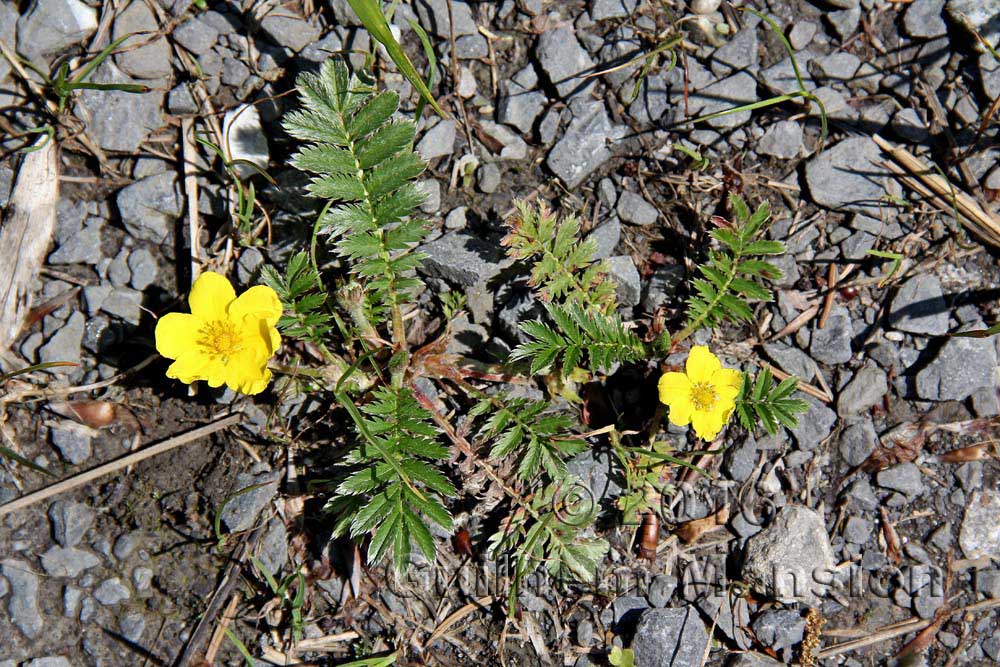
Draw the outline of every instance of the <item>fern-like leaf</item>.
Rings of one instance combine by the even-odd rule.
[[[264,266],[261,273],[262,282],[276,291],[286,313],[279,319],[277,326],[286,336],[319,344],[323,343],[325,335],[331,330],[331,317],[325,308],[326,294],[318,290],[319,280],[306,252],[300,252],[289,258],[284,277],[271,266]]]
[[[736,400],[736,413],[742,426],[751,431],[760,423],[769,434],[775,434],[780,426],[794,428],[798,421],[797,415],[808,410],[808,404],[803,400],[791,397],[798,384],[798,378],[790,377],[775,385],[771,371],[765,368],[757,374],[756,380],[752,380],[748,374],[744,372],[740,392]]]

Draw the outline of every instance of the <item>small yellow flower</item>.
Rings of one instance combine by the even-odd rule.
[[[175,360],[167,369],[167,376],[188,384],[198,380],[206,380],[211,387],[218,387],[224,384],[234,391],[246,394],[255,394],[264,390],[272,377],[266,365],[280,345],[281,339],[275,326],[282,312],[280,301],[274,290],[266,286],[254,286],[237,298],[233,287],[223,275],[206,271],[195,281],[189,295],[190,313],[170,313],[160,318],[155,329],[155,343],[157,351],[166,358]]]
[[[719,359],[704,346],[694,346],[689,353],[684,373],[667,372],[659,380],[658,387],[660,400],[669,407],[669,421],[676,426],[692,425],[697,436],[707,441],[713,440],[729,420],[735,408],[735,399],[739,393],[742,380],[741,373],[735,369],[723,368]]]

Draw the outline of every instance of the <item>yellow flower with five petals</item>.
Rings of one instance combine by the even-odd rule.
[[[255,394],[264,390],[272,377],[266,365],[280,346],[281,338],[275,326],[282,312],[280,300],[274,290],[266,286],[254,286],[237,298],[231,283],[221,274],[206,271],[193,284],[189,297],[190,313],[169,313],[158,320],[155,331],[155,346],[160,355],[175,361],[167,368],[167,376],[188,384],[198,380],[206,380],[211,387],[227,386],[234,391],[246,394]]]
[[[713,440],[729,420],[735,408],[735,401],[740,391],[742,380],[742,373],[735,369],[723,368],[719,359],[704,346],[696,345],[690,351],[685,368],[685,373],[669,372],[663,374],[658,383],[660,401],[669,407],[669,421],[676,426],[692,425],[698,437],[707,441]]]

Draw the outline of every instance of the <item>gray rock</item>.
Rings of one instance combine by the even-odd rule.
[[[918,466],[911,462],[907,462],[879,471],[876,477],[876,482],[880,487],[900,492],[910,498],[920,495],[924,491],[921,472]]]
[[[251,74],[249,67],[237,58],[227,56],[223,58],[223,64],[221,76],[221,80],[222,84],[235,88],[239,88],[243,86]],[[242,166],[246,169],[246,165],[235,165]]]
[[[531,293],[527,291],[516,291],[504,304],[497,316],[499,328],[502,334],[506,336],[509,340],[521,343],[530,340],[519,327],[522,322],[545,318],[545,312],[537,298]]]
[[[127,288],[116,288],[102,304],[102,310],[131,324],[139,325],[142,314],[141,306],[143,297],[141,292]]]
[[[199,105],[195,100],[187,84],[182,83],[173,88],[168,95],[167,100],[167,109],[169,113],[176,115],[189,115],[198,113],[199,109]]]
[[[701,664],[710,639],[697,611],[692,607],[688,605],[678,608],[652,609],[642,612],[632,644],[635,657],[635,664],[645,667],[687,667]]]
[[[35,0],[17,20],[17,51],[36,64],[44,64],[50,56],[56,55],[70,47],[80,43],[94,33],[97,28],[97,13],[95,9],[78,0]]]
[[[795,505],[787,505],[781,508],[769,526],[748,540],[745,550],[742,568],[742,577],[754,590],[788,604],[799,602],[817,606],[828,588],[820,582],[829,581],[835,562],[822,516],[807,507]]]
[[[739,446],[730,447],[724,456],[723,468],[727,476],[731,479],[742,482],[748,479],[756,468],[758,457],[758,449],[756,441],[753,437],[748,435]]]
[[[321,32],[314,24],[301,17],[294,15],[287,7],[277,6],[262,19],[260,24],[265,33],[277,44],[297,53],[320,38]]]
[[[73,667],[67,658],[60,656],[53,656],[49,657],[36,658],[25,664],[25,667]]]
[[[139,531],[133,531],[120,535],[115,541],[113,551],[114,557],[119,560],[124,560],[130,557],[135,550],[144,540],[143,534]]]
[[[458,36],[474,34],[478,31],[469,3],[465,0],[456,0],[452,1],[451,16],[447,0],[417,0],[414,5],[422,27],[440,37],[448,39],[451,31],[449,19],[454,18],[454,35]]]
[[[516,127],[524,134],[528,134],[532,131],[535,121],[543,112],[548,99],[542,92],[529,89],[517,83],[516,79],[512,81],[505,81],[502,86],[503,92],[500,99],[497,110],[499,122]]]
[[[488,57],[489,53],[488,42],[484,36],[477,34],[473,34],[460,37],[456,39],[456,46],[455,53],[459,59],[483,59]]]
[[[619,634],[631,631],[635,626],[642,612],[650,608],[646,598],[633,595],[624,595],[616,598],[610,607],[606,608],[601,616],[601,621],[607,625],[613,624]]]
[[[131,279],[130,283],[133,288],[140,291],[144,290],[157,280],[159,268],[156,260],[152,253],[145,247],[141,247],[129,253],[128,264],[131,274]]]
[[[161,243],[172,235],[174,221],[181,216],[183,209],[183,202],[176,177],[173,173],[164,173],[143,179],[124,188],[118,193],[116,201],[125,228],[133,236],[139,239]]]
[[[10,590],[7,602],[7,609],[11,621],[26,638],[33,639],[39,637],[44,625],[44,620],[39,610],[38,594],[39,590],[39,581],[32,568],[26,561],[9,559],[0,562],[0,572],[7,580]]]
[[[1000,551],[1000,522],[996,521],[1000,513],[1000,495],[995,489],[984,489],[971,492],[965,511],[959,534],[959,545],[967,558],[974,559],[986,556],[995,557]]]
[[[53,538],[63,547],[72,547],[77,545],[92,525],[94,520],[94,511],[88,506],[74,501],[64,500],[58,500],[51,505],[48,512],[48,516],[52,525]]]
[[[660,574],[653,578],[647,590],[647,598],[651,606],[655,608],[661,608],[666,607],[673,595],[677,587],[677,581],[676,577],[670,575]]]
[[[726,663],[728,667],[782,667],[785,663],[774,660],[767,656],[756,653],[745,652],[736,654]]]
[[[761,613],[751,624],[751,628],[762,645],[777,651],[795,646],[803,640],[805,626],[805,620],[799,611],[787,609],[772,609]]]
[[[589,11],[591,19],[595,21],[600,21],[615,18],[623,18],[629,16],[635,8],[637,4],[636,0],[592,0]]]
[[[843,459],[849,466],[854,467],[861,465],[868,458],[878,445],[878,437],[871,418],[867,415],[850,421],[840,435],[839,450]]]
[[[41,556],[42,567],[49,576],[75,578],[84,571],[100,564],[100,558],[88,551],[72,547],[66,548],[58,546],[53,546]]]
[[[586,237],[586,241],[594,244],[595,250],[593,256],[594,259],[604,259],[610,257],[614,252],[618,245],[621,235],[621,225],[617,216],[613,216],[608,221],[591,231]]]
[[[860,0],[825,0],[825,3],[833,7],[840,9],[851,9],[856,8],[860,5]]]
[[[638,123],[643,125],[659,121],[670,108],[670,88],[666,77],[659,73],[654,73],[642,79],[636,99],[629,105],[629,113]]]
[[[621,220],[625,222],[642,226],[653,225],[659,217],[659,212],[654,206],[644,199],[641,195],[626,190],[621,192],[617,205],[617,213]]]
[[[845,525],[844,530],[844,538],[847,542],[855,544],[865,544],[872,533],[874,529],[872,522],[858,516],[851,516]]]
[[[740,72],[709,85],[689,96],[689,112],[693,115],[708,115],[757,101],[758,97],[756,92],[757,84],[753,76],[746,72]],[[707,125],[714,128],[733,128],[746,124],[750,119],[752,111],[742,111],[728,114],[706,121]]]
[[[958,467],[955,471],[954,475],[962,489],[966,491],[972,491],[981,487],[983,478],[983,466],[982,461],[969,461]]]
[[[85,263],[83,264],[95,265],[102,259],[101,246],[101,224],[87,224],[66,241],[59,244],[58,249],[48,257],[48,263],[55,265]]]
[[[641,282],[639,274],[630,256],[624,255],[611,257],[607,261],[608,275],[616,284],[616,295],[620,306],[633,306],[638,305],[641,295]]]
[[[426,179],[416,183],[417,188],[425,197],[423,202],[420,206],[420,210],[425,213],[432,214],[436,214],[440,212],[441,204],[441,184],[435,179]]]
[[[809,407],[807,412],[798,416],[798,423],[791,431],[795,438],[799,448],[804,451],[812,451],[829,435],[836,420],[836,413],[818,400],[812,397],[806,397],[805,400]]]
[[[152,570],[148,567],[140,566],[133,571],[132,577],[133,583],[137,592],[142,593],[146,592],[150,590],[153,574]]]
[[[172,33],[172,38],[183,47],[195,55],[200,55],[210,50],[217,42],[219,33],[216,29],[196,16],[177,26]]]
[[[267,531],[262,539],[260,544],[258,558],[267,569],[270,574],[277,576],[283,567],[287,559],[288,549],[287,531],[284,523],[279,516],[269,522]]]
[[[684,279],[685,273],[683,266],[668,263],[657,268],[649,278],[642,302],[642,307],[645,312],[652,313],[661,307],[670,297],[674,295]]]
[[[726,594],[712,595],[698,598],[695,603],[702,612],[703,617],[713,619],[715,623],[715,628],[740,649],[748,649],[754,642],[747,628],[750,622],[749,606],[745,598]]]
[[[760,71],[759,75],[762,84],[772,92],[779,94],[791,93],[800,90],[791,58],[784,59],[767,68]],[[815,84],[808,75],[808,64],[815,55],[807,49],[796,54],[796,59],[807,90],[815,89]]]
[[[87,122],[88,134],[103,150],[132,154],[136,152],[140,144],[147,139],[152,132],[162,126],[163,120],[160,114],[165,94],[164,89],[154,88],[148,93],[134,93],[112,90],[84,90],[79,95],[76,109]],[[115,66],[109,59],[100,65],[90,80],[96,83],[138,83]]]
[[[81,346],[84,333],[85,321],[84,315],[78,311],[74,311],[66,322],[39,350],[39,359],[41,363],[48,363],[58,361],[64,361],[80,363],[81,359]]]
[[[427,274],[467,288],[487,281],[499,274],[501,268],[502,252],[497,244],[486,241],[476,234],[462,230],[449,233],[420,247],[418,251],[427,256],[420,270]]]
[[[841,250],[845,259],[857,261],[863,260],[868,257],[868,251],[873,248],[877,237],[864,231],[857,231],[852,234],[841,242]]]
[[[441,120],[424,134],[416,146],[416,151],[424,160],[428,161],[452,154],[456,137],[456,124],[454,120]]]
[[[811,21],[796,20],[793,25],[788,35],[789,42],[794,50],[798,51],[803,49],[808,46],[816,34],[819,28],[817,24]]]
[[[741,70],[756,70],[759,63],[759,47],[756,27],[750,26],[739,31],[713,53],[711,57],[710,66],[713,73],[720,78]]]
[[[852,357],[851,341],[854,334],[849,311],[844,307],[839,305],[832,308],[823,328],[819,328],[817,323],[812,330],[810,349],[810,354],[812,358],[821,363],[832,365],[847,363]]]
[[[580,77],[593,69],[594,63],[587,51],[580,44],[573,28],[569,24],[545,31],[540,37],[536,50],[536,55],[543,70],[562,98],[567,98],[592,90],[594,82]]]
[[[112,31],[112,38],[116,40],[134,34],[122,43],[114,57],[119,68],[130,76],[142,79],[159,79],[171,75],[172,52],[166,39],[162,36],[150,41],[150,37],[159,30],[158,21],[146,2],[130,2],[123,11],[116,14]]]
[[[810,71],[817,82],[829,86],[831,82],[840,83],[848,82],[853,80],[861,66],[862,62],[858,57],[851,53],[843,51],[837,51],[828,55],[815,58],[809,63]]]
[[[846,386],[840,392],[837,402],[837,412],[842,417],[863,413],[880,402],[888,390],[887,374],[870,362],[860,369]]]
[[[811,380],[815,374],[815,362],[804,352],[795,347],[777,343],[766,343],[763,347],[768,356],[772,358],[778,365],[780,369],[803,380]]]
[[[75,430],[54,429],[50,430],[52,443],[59,451],[62,457],[73,465],[78,465],[88,460],[92,453],[91,438],[83,433]]]
[[[500,170],[495,163],[490,162],[485,164],[480,167],[477,174],[479,189],[484,193],[490,194],[497,191],[501,185],[502,177]]]
[[[996,569],[978,569],[975,574],[975,590],[979,593],[989,598],[995,599],[1000,598],[1000,570]]]
[[[991,44],[996,44],[1000,34],[1000,23],[996,18],[1000,13],[1000,0],[948,0],[945,6],[945,12],[953,22],[969,30],[971,36],[973,31],[977,32]]]
[[[241,285],[249,285],[257,280],[261,269],[265,262],[263,254],[256,248],[250,248],[243,249],[237,262],[237,279]]]
[[[40,332],[36,331],[27,337],[22,343],[19,348],[21,355],[26,359],[33,362],[37,361],[37,352],[44,340],[44,335]]]
[[[877,144],[868,137],[852,137],[822,151],[806,164],[806,179],[813,201],[825,208],[866,214],[875,218],[879,218],[879,204],[887,193],[893,195],[899,191],[884,168],[879,166],[883,158]]]
[[[904,282],[893,299],[887,322],[895,329],[923,335],[938,336],[948,332],[949,324],[949,310],[944,300],[942,287],[936,276],[928,273],[922,273]]]
[[[930,135],[928,125],[920,116],[917,111],[911,108],[904,108],[896,112],[893,116],[890,125],[892,129],[901,139],[914,143],[921,143],[927,140]]]
[[[603,104],[598,101],[589,106],[589,111],[573,119],[564,134],[548,154],[545,164],[571,189],[575,189],[589,176],[613,155],[607,145],[622,138],[625,134],[626,128],[612,123]]]
[[[17,23],[19,15],[19,10],[16,3],[10,2],[0,3],[0,39],[12,49],[17,51]],[[10,186],[10,178],[12,174],[9,168],[0,168],[0,207],[6,207]],[[5,81],[10,73],[10,65],[6,58],[0,57],[0,82]]]
[[[594,502],[602,506],[608,506],[623,490],[615,479],[615,463],[613,457],[606,451],[589,449],[566,461],[567,474],[578,480],[585,486]]]
[[[860,6],[839,11],[827,12],[824,16],[830,25],[835,35],[842,41],[846,40],[857,30],[861,16],[861,11]]]
[[[105,606],[113,606],[128,600],[131,596],[131,592],[127,586],[118,577],[114,577],[101,582],[93,593],[93,597],[101,604]]]
[[[125,615],[121,620],[119,626],[123,636],[129,641],[137,644],[141,639],[145,629],[146,622],[144,617],[140,613],[132,612]]]
[[[782,159],[790,159],[798,157],[804,149],[802,128],[800,124],[794,121],[783,120],[772,124],[766,131],[757,144],[756,149],[758,153]]]
[[[220,512],[222,521],[230,532],[238,532],[246,530],[254,526],[259,519],[261,514],[277,493],[278,488],[277,475],[268,471],[257,475],[252,475],[245,473],[238,475],[229,500]]]
[[[942,15],[946,0],[914,0],[906,10],[903,17],[903,24],[906,31],[911,37],[922,38],[933,38],[945,36],[947,32],[947,26]]]
[[[499,157],[503,160],[523,160],[527,155],[528,149],[527,145],[520,136],[505,126],[486,120],[480,122],[480,127],[484,134],[499,142],[502,146]]]
[[[933,401],[963,400],[980,388],[994,386],[994,372],[997,362],[997,351],[992,339],[982,339],[962,337],[953,337],[946,340],[934,359],[916,375],[916,392],[919,397]],[[973,329],[983,328],[974,324]]]
[[[131,271],[128,265],[128,256],[130,252],[128,247],[123,246],[112,261],[107,268],[107,276],[113,287],[117,288],[124,287],[131,281]],[[104,302],[111,293],[110,288],[103,295],[95,290],[92,292],[100,302],[102,306]],[[100,288],[107,288],[107,285],[101,285]],[[88,301],[88,307],[91,305]]]
[[[83,591],[73,586],[68,585],[64,587],[63,604],[63,615],[68,618],[73,618],[78,615],[83,594]]]

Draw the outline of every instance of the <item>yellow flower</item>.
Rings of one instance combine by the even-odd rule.
[[[188,384],[205,379],[212,388],[225,384],[232,390],[246,394],[255,394],[264,390],[272,377],[266,365],[280,345],[281,339],[275,326],[282,312],[280,301],[274,290],[266,286],[254,286],[237,298],[231,283],[219,273],[205,272],[195,281],[189,295],[190,313],[170,313],[160,318],[155,329],[155,346],[160,354],[174,361],[167,370],[167,376]]]
[[[740,390],[742,375],[738,370],[723,368],[719,359],[704,346],[694,346],[689,353],[684,373],[667,372],[659,380],[658,387],[660,400],[669,407],[669,421],[676,426],[692,425],[698,437],[708,441],[713,440],[727,423],[735,408],[735,400]]]

